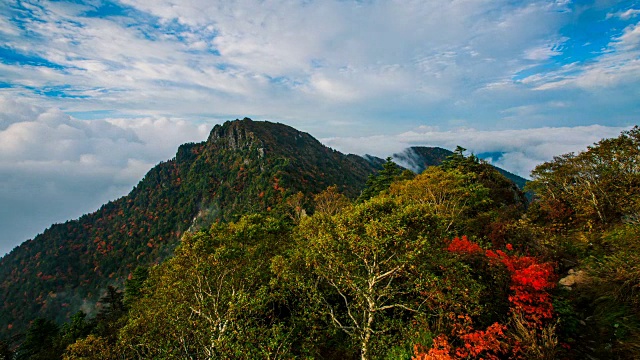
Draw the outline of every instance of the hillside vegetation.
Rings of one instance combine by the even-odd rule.
[[[255,196],[268,202],[248,205],[221,194],[218,201],[239,210],[204,226],[194,226],[191,219],[171,257],[160,263],[131,269],[123,287],[110,287],[102,297],[95,317],[78,311],[60,327],[50,317],[33,320],[17,348],[0,342],[0,357],[13,352],[17,359],[294,359],[636,359],[640,353],[640,273],[637,267],[640,256],[640,128],[636,127],[614,139],[605,139],[578,154],[564,154],[536,168],[526,189],[535,195],[529,204],[521,190],[494,168],[459,148],[441,164],[414,175],[387,161],[377,175],[357,177],[365,188],[360,192],[349,192],[343,183],[318,183],[313,187],[293,187],[304,179],[311,185],[314,174],[292,177],[283,170],[267,177],[271,195]],[[310,162],[295,167],[328,172]],[[197,185],[191,180],[188,186],[207,190],[211,183]],[[352,175],[336,173],[333,179]]]

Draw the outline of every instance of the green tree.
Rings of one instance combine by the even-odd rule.
[[[464,220],[477,213],[478,209],[484,208],[490,201],[488,189],[478,182],[476,174],[470,173],[464,174],[455,169],[445,171],[439,167],[430,167],[411,181],[394,183],[388,191],[391,195],[400,199],[406,204],[415,205],[425,207],[442,223],[445,233],[456,229],[464,231]]]
[[[451,170],[455,169],[458,170],[474,166],[480,163],[480,159],[473,154],[466,156],[465,153],[468,150],[458,145],[451,155],[447,156],[447,158],[443,162],[441,166],[444,170]]]
[[[370,175],[362,192],[358,198],[359,202],[365,201],[389,188],[390,185],[400,177],[403,173],[402,169],[398,165],[393,162],[391,157],[388,157],[383,165],[383,169],[376,174],[372,174]]]
[[[125,292],[123,298],[123,303],[125,307],[129,307],[137,300],[142,296],[143,286],[144,288],[144,283],[148,277],[149,273],[147,267],[138,266],[132,273],[130,278],[126,280],[125,285]]]
[[[497,208],[514,207],[513,213],[514,217],[519,216],[524,208],[527,201],[524,193],[519,189],[517,185],[502,174],[492,165],[472,154],[468,156],[465,155],[466,149],[458,145],[455,151],[442,163],[441,168],[446,171],[455,170],[463,174],[474,174],[477,181],[489,190],[488,197],[491,201],[491,208]]]
[[[131,358],[194,358],[201,359],[234,358],[283,358],[288,352],[293,330],[283,325],[278,311],[280,307],[277,297],[270,289],[271,271],[271,258],[289,243],[287,222],[260,215],[244,216],[236,223],[214,225],[209,231],[202,231],[185,236],[174,257],[151,271],[141,298],[132,305],[128,322],[120,335],[120,343]]]
[[[55,346],[55,341],[59,331],[58,326],[53,322],[47,319],[39,318],[33,321],[26,334],[25,339],[19,347],[16,353],[16,360],[50,360],[59,359],[62,351]]]
[[[100,300],[98,307],[99,311],[94,320],[95,326],[93,333],[105,338],[113,343],[116,339],[118,331],[123,325],[126,320],[126,316],[127,312],[123,300],[124,296],[123,292],[112,286],[108,286],[105,294]]]
[[[69,345],[74,343],[78,339],[86,337],[92,331],[93,327],[91,323],[86,319],[86,315],[83,311],[79,311],[72,316],[68,322],[63,324],[60,331],[60,335],[57,340],[60,349],[63,350]]]

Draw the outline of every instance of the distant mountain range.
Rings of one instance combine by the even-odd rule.
[[[137,266],[156,264],[171,255],[184,232],[207,226],[217,221],[231,221],[243,214],[253,212],[268,212],[282,206],[285,199],[299,192],[308,197],[336,184],[339,191],[352,198],[358,196],[369,176],[381,168],[384,160],[369,156],[346,155],[326,147],[310,135],[282,124],[254,121],[246,118],[215,126],[205,142],[180,145],[175,157],[152,168],[128,195],[103,205],[99,210],[62,224],[55,224],[33,239],[24,242],[0,260],[0,337],[11,336],[24,331],[34,318],[43,317],[61,322],[80,309],[90,313],[108,285],[120,286]],[[430,166],[439,164],[453,153],[441,148],[413,147],[392,156],[394,160],[404,167],[420,172]],[[527,180],[498,168],[501,173],[522,188]]]

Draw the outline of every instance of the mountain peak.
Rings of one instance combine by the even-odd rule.
[[[280,123],[276,123],[268,121],[255,121],[246,117],[241,120],[237,119],[232,121],[228,121],[221,125],[216,125],[212,130],[207,141],[207,145],[216,148],[222,148],[236,150],[240,148],[260,148],[282,154],[299,148],[310,147],[324,152],[328,149],[309,134],[298,130],[290,126]]]
[[[237,119],[233,121],[228,121],[221,125],[215,125],[210,134],[207,140],[207,144],[213,144],[235,150],[243,146],[247,145],[251,146],[256,139],[254,135],[250,129],[253,128],[255,122],[249,118],[245,118],[241,120]]]

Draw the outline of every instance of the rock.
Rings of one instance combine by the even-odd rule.
[[[574,269],[570,269],[567,276],[559,280],[559,284],[566,287],[571,288],[571,287],[585,282],[586,278],[586,273],[582,270],[575,271]]]

